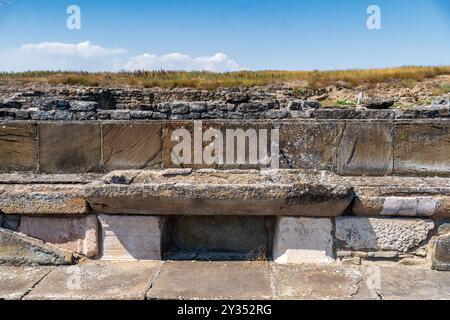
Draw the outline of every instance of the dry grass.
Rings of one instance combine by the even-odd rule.
[[[373,85],[379,83],[390,81],[396,81],[409,85],[418,81],[440,75],[450,75],[450,66],[442,66],[440,67],[407,67],[378,69],[356,70],[321,71],[247,71],[222,73],[202,72],[154,71],[147,71],[108,73],[66,72],[56,72],[43,71],[16,73],[0,73],[0,79],[5,81],[12,80],[26,82],[41,82],[53,84],[66,84],[88,86],[117,86],[156,87],[168,88],[185,87],[204,89],[213,89],[221,87],[249,87],[295,81],[304,81],[308,83],[307,88],[318,88],[342,82],[353,87],[363,84]]]

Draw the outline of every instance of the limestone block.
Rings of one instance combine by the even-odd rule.
[[[450,122],[446,121],[441,121],[437,122],[432,122],[400,123],[395,126],[394,170],[396,174],[413,175],[450,175],[450,164],[449,160],[450,150]]]
[[[37,171],[37,132],[36,125],[32,124],[23,124],[16,123],[12,124],[0,124],[0,172],[17,171]]]
[[[16,266],[21,265],[62,265],[71,264],[73,259],[71,252],[66,252],[35,239],[29,238],[19,233],[0,228],[0,265],[12,265]]]
[[[336,238],[341,242],[341,246],[346,249],[361,250],[377,250],[407,252],[416,248],[423,242],[427,240],[429,234],[434,228],[434,221],[425,219],[376,218],[350,217],[340,217],[336,219]]]
[[[108,215],[101,214],[99,218],[102,230],[102,234],[101,238],[102,244],[102,260],[161,260],[162,241],[164,222],[164,218],[155,216],[130,216]]]
[[[450,271],[450,224],[445,224],[439,228],[439,236],[434,237],[430,240],[429,249],[429,261],[430,259],[432,269],[440,271]]]
[[[270,167],[269,161],[263,161],[259,152],[265,153],[269,159],[272,154],[272,147],[271,140],[272,130],[272,122],[228,121],[205,120],[201,122],[187,121],[168,121],[163,123],[163,132],[162,136],[163,144],[163,156],[164,168],[187,168],[200,169],[204,168],[237,169],[257,169]],[[206,148],[215,140],[215,134],[222,136],[217,140],[218,144],[222,146],[222,154],[209,160],[204,157]],[[178,152],[176,147],[185,142],[180,130],[185,131],[188,142],[182,152]],[[243,151],[239,155],[245,158],[244,161],[238,161],[238,148]],[[208,130],[213,136],[211,137],[204,137]],[[234,159],[231,159],[231,155],[230,150],[233,150]],[[250,153],[256,160],[251,158]],[[278,148],[277,155],[276,160],[278,160]],[[229,153],[229,159],[226,158]],[[264,145],[264,149],[260,147]]]
[[[103,142],[103,152],[104,166],[107,171],[133,169],[145,169],[162,165],[161,125],[158,121],[144,124],[107,124],[102,126]]]
[[[346,175],[387,175],[392,173],[393,159],[392,154],[393,142],[392,125],[387,122],[348,122],[345,126],[340,143],[337,155],[337,169],[339,174]]]
[[[273,170],[267,171],[201,170],[186,174],[165,175],[162,171],[138,171],[112,172],[99,181],[87,185],[85,189],[86,199],[95,211],[110,214],[151,215],[211,215],[288,216],[331,217],[341,215],[353,200],[353,189],[344,183],[334,174],[322,171]]]
[[[88,257],[94,257],[98,255],[98,222],[96,216],[93,215],[80,218],[60,218],[30,217],[28,216],[22,217],[19,231],[27,236],[38,239],[56,246],[62,249],[84,255]]]
[[[39,160],[40,170],[45,173],[70,173],[101,172],[101,143],[100,126],[96,124],[78,123],[39,123]]]
[[[329,263],[333,261],[334,257],[333,248],[332,225],[331,219],[303,218],[281,217],[278,220],[275,232],[273,250],[273,258],[276,263],[284,264],[307,263]]]
[[[369,215],[392,216],[417,217],[431,217],[435,215],[445,199],[441,197],[420,196],[412,197],[404,197],[394,196],[390,197],[360,196],[355,201],[353,207],[353,212],[358,215]]]
[[[87,203],[84,198],[83,185],[37,184],[26,185],[18,184],[16,185],[0,185],[0,211],[6,214],[29,215],[69,215],[84,214],[88,212],[88,208]]]
[[[282,154],[281,160],[283,167],[288,167],[297,169],[335,170],[336,155],[339,139],[344,125],[333,122],[325,122],[297,121],[295,122],[282,122],[280,125],[280,150]]]

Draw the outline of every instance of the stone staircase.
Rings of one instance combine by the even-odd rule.
[[[322,263],[360,264],[367,262],[390,261],[403,264],[426,265],[438,270],[450,270],[450,123],[448,117],[397,119],[393,117],[370,119],[348,119],[343,112],[341,117],[322,118],[237,120],[217,118],[203,121],[201,126],[194,120],[116,120],[56,121],[3,119],[0,123],[0,202],[1,247],[0,264],[58,264],[85,259],[120,260],[272,260],[281,264]],[[276,146],[279,168],[268,168],[267,163],[251,162],[247,150],[245,163],[204,163],[195,162],[197,151],[194,137],[189,153],[194,160],[189,164],[180,164],[172,153],[178,142],[172,139],[180,130],[203,137],[206,130],[212,128],[226,138],[227,130],[255,130],[258,142],[261,134],[277,130],[280,140]],[[208,144],[200,140],[200,152],[204,153]],[[228,144],[225,138],[222,152],[226,154]],[[25,236],[31,241],[18,241]],[[20,256],[25,251],[31,255]],[[49,259],[48,255],[61,258]]]

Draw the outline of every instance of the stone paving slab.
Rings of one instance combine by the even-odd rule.
[[[446,300],[450,299],[450,272],[440,272],[422,268],[412,267],[403,268],[393,267],[382,267],[380,273],[381,284],[379,292],[380,298],[386,300],[406,300],[410,299],[417,300]]]
[[[45,275],[51,271],[52,267],[10,267],[0,266],[0,300],[4,299],[7,300],[19,300],[23,298],[37,283],[43,279]]]
[[[345,266],[311,265],[291,266],[273,265],[272,267],[277,299],[286,300],[318,300],[341,299],[348,299],[358,293],[359,285],[363,279],[363,275],[357,268]]]
[[[143,300],[155,276],[159,270],[161,262],[153,262],[113,263],[92,263],[69,267],[63,267],[52,270],[33,290],[30,294],[26,296],[26,300],[44,300],[48,299],[53,300]]]
[[[249,263],[247,262],[219,262],[215,263],[205,262],[166,262],[158,278],[153,286],[149,291],[147,295],[147,299],[171,299],[194,300],[226,299],[247,300],[259,299],[263,300],[272,298],[272,293],[270,275],[268,263],[264,262]]]
[[[98,299],[115,300],[123,299],[178,300],[230,299],[293,300],[343,299],[374,299],[395,300],[399,299],[432,300],[450,299],[450,273],[434,271],[421,267],[371,264],[360,266],[349,266],[340,264],[326,265],[318,265],[282,266],[266,262],[158,262],[125,262],[121,263],[103,262],[91,262],[74,267],[10,267],[0,266],[0,299],[31,299],[94,300]]]

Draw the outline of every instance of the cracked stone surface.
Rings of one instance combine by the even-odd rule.
[[[51,269],[51,267],[10,267],[0,266],[0,299],[11,300],[19,300],[23,298]]]
[[[120,300],[124,299],[129,300],[143,300],[147,291],[150,286],[155,275],[158,271],[160,266],[160,262],[136,262],[134,263],[94,263],[84,264],[77,266],[57,268],[51,271],[32,291],[26,298],[30,300],[40,300],[44,299],[61,300]]]
[[[371,264],[360,266],[350,266],[339,264],[326,265],[308,264],[297,266],[282,266],[266,262],[216,262],[127,262],[122,263],[100,262],[91,262],[71,267],[12,267],[0,266],[0,299],[46,299],[85,300],[104,299],[108,300],[127,299],[238,299],[322,300],[331,299],[387,299],[414,299],[423,300],[450,299],[450,278],[448,272],[433,271],[425,267]]]

